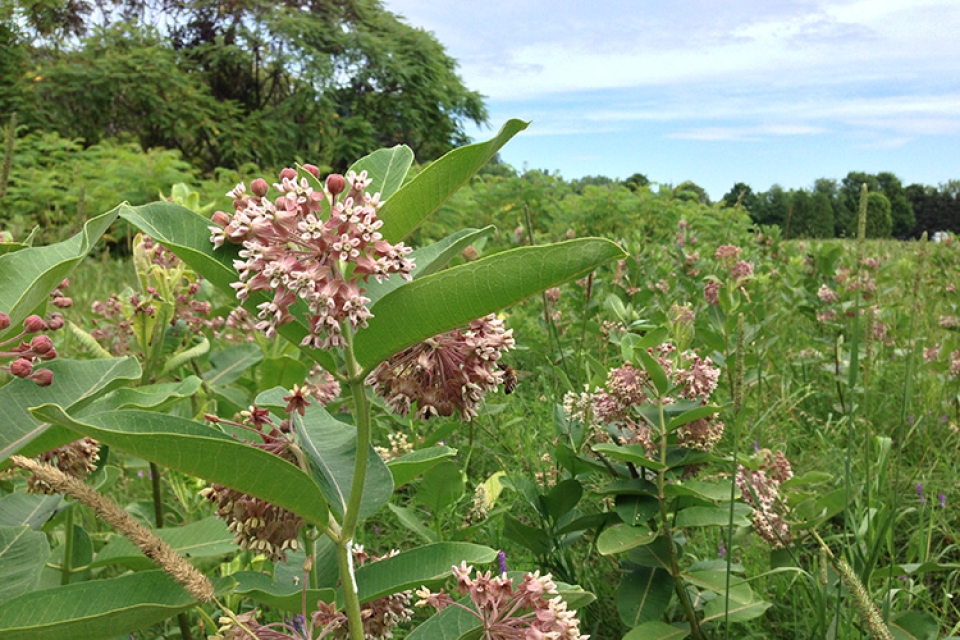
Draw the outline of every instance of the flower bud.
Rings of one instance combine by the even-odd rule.
[[[52,300],[54,306],[61,308],[70,308],[73,304],[72,298],[63,296],[59,296]]]
[[[320,179],[320,173],[319,168],[314,165],[310,164],[304,164],[302,168],[312,174],[315,178]]]
[[[11,320],[8,314],[0,312],[0,331],[4,331],[4,330],[8,329],[11,324]]]
[[[269,186],[265,179],[261,178],[256,178],[250,185],[250,189],[256,196],[260,197],[264,197],[268,190]]]
[[[327,188],[331,195],[335,197],[342,193],[346,187],[346,180],[344,176],[340,174],[331,174],[327,177],[326,184]]]
[[[284,179],[295,180],[297,176],[296,170],[291,168],[286,168],[281,171],[280,176],[281,181]]]
[[[53,349],[53,342],[46,334],[40,334],[33,338],[30,343],[31,350],[38,355],[43,355]]]
[[[46,329],[46,323],[39,315],[30,315],[24,320],[23,327],[25,332],[29,334],[32,333],[37,333]]]
[[[39,369],[30,377],[37,385],[43,387],[52,385],[54,375],[52,371],[48,369]]]
[[[64,326],[65,322],[62,314],[54,312],[46,322],[47,328],[49,330],[55,331],[60,329]],[[72,299],[71,302],[72,305]]]
[[[479,258],[479,253],[476,248],[472,246],[468,246],[461,252],[461,256],[467,261],[470,262],[475,260]]]
[[[31,360],[26,358],[18,358],[11,363],[10,368],[10,372],[14,377],[25,378],[32,373],[33,367]]]
[[[230,215],[222,211],[216,211],[211,218],[211,221],[221,227],[226,227],[230,223],[231,217]]]
[[[56,358],[58,354],[55,348],[51,348],[50,350],[43,354],[39,356],[41,360],[48,361]]]

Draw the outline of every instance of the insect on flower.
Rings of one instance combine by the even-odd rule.
[[[503,381],[504,393],[508,395],[514,392],[518,383],[517,373],[511,366],[505,363],[498,363],[498,367],[504,374]]]

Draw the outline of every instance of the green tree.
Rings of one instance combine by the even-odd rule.
[[[783,228],[787,220],[790,207],[790,198],[780,185],[775,184],[766,192],[759,194],[756,210],[750,214],[756,223],[766,225],[777,225]]]
[[[624,181],[624,185],[632,191],[637,192],[640,188],[649,186],[650,182],[646,175],[641,173],[634,173]]]
[[[891,207],[890,202],[884,194],[878,191],[868,192],[867,201],[867,209],[865,233],[867,238],[891,238],[892,226]],[[852,219],[846,231],[847,237],[855,238],[858,233],[859,215]]]
[[[711,201],[708,195],[704,189],[692,181],[688,180],[677,186],[674,190],[674,196],[681,199],[699,203],[707,206],[711,206]]]
[[[876,175],[881,189],[891,204],[892,232],[893,236],[899,238],[907,238],[912,232],[916,223],[913,207],[899,178],[891,172],[881,172]]]
[[[869,192],[880,191],[880,185],[876,176],[863,172],[850,171],[842,180],[838,190],[837,201],[835,212],[835,224],[837,236],[846,235],[850,237],[856,237],[861,187],[865,183]]]

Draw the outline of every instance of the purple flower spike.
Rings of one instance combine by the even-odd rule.
[[[938,497],[939,503],[941,508],[945,508],[946,504],[946,498],[945,494],[939,492]]]
[[[500,572],[502,574],[507,574],[508,570],[506,559],[506,555],[504,551],[498,551],[498,560]]]
[[[720,540],[718,544],[718,557],[722,559],[725,557],[727,550],[724,541]]]
[[[922,483],[918,482],[916,484],[916,491],[921,503],[925,503],[926,501],[925,495],[924,495]]]
[[[754,439],[753,444],[755,454],[759,453],[760,449],[759,445],[758,440]]]

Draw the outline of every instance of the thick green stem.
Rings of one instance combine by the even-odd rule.
[[[685,588],[679,569],[670,521],[668,515],[665,491],[666,481],[668,437],[667,423],[665,417],[662,399],[659,399],[660,427],[660,459],[661,467],[657,473],[658,498],[660,506],[661,533],[666,537],[668,544],[670,564],[670,571],[679,600],[690,625],[691,635],[695,640],[701,640],[702,636],[696,614]]]
[[[65,585],[69,584],[72,572],[72,561],[74,541],[73,528],[74,530],[73,519],[74,508],[70,508],[66,510],[65,519],[65,539],[63,557],[60,569],[61,571],[61,585]]]
[[[164,519],[161,489],[160,471],[158,466],[154,462],[150,462],[149,465],[151,480],[154,509],[155,523],[156,528],[162,528]]]
[[[357,431],[357,441],[355,465],[348,502],[345,510],[339,538],[337,544],[339,569],[344,596],[344,606],[348,621],[351,640],[364,640],[364,636],[360,605],[354,571],[352,551],[354,538],[359,520],[359,515],[367,471],[368,451],[370,444],[370,409],[365,390],[363,370],[354,357],[352,347],[352,336],[346,332],[349,345],[346,351],[348,378],[347,382],[351,390],[354,407],[354,419]]]

